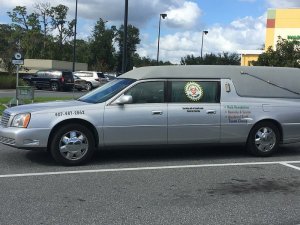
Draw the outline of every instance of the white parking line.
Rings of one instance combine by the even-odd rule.
[[[295,169],[298,170],[300,170],[300,167],[294,166],[295,165],[290,165],[290,164],[286,162],[283,162],[279,164]]]
[[[274,165],[279,164],[287,166],[294,168],[296,166],[288,165],[291,164],[296,163],[300,163],[300,161],[276,161],[274,162],[255,162],[237,163],[215,164],[211,164],[189,165],[182,165],[172,166],[150,167],[146,167],[126,168],[104,169],[92,170],[88,170],[66,171],[50,172],[32,173],[14,174],[10,174],[0,175],[0,178],[27,177],[38,176],[40,176],[57,175],[74,174],[95,173],[112,172],[134,171],[158,170],[175,169],[184,169],[195,168],[216,167],[241,166],[258,165]],[[300,169],[300,168],[297,167],[297,169]]]

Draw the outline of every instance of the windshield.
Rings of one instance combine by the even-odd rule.
[[[134,82],[135,82],[135,80],[129,79],[116,79],[112,81],[105,84],[98,88],[79,98],[78,100],[90,103],[99,103],[107,101],[109,99],[128,86]]]

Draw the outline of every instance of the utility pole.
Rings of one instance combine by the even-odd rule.
[[[207,35],[208,33],[208,31],[204,30],[206,31],[202,31],[202,37],[201,50],[201,61],[203,59],[202,55],[203,51],[203,41],[204,35]]]
[[[122,66],[122,73],[128,72],[127,71],[127,32],[128,16],[128,0],[125,0],[125,6],[124,23],[124,28],[123,45],[123,49]]]
[[[161,24],[161,18],[165,19],[167,16],[167,14],[163,13],[164,14],[160,14],[159,19],[159,25],[158,34],[158,38],[157,53],[157,66],[159,63],[159,54],[160,40],[160,32],[161,28],[160,30]]]
[[[78,0],[76,0],[75,15],[75,19],[74,34],[73,49],[73,64],[72,69],[73,73],[75,71],[76,55],[76,41],[77,25],[77,8]]]

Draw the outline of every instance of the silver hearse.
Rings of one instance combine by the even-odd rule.
[[[300,70],[295,68],[240,67],[236,66],[162,66],[160,67],[146,67],[133,70],[102,86],[76,100],[23,105],[6,109],[3,114],[1,121],[0,134],[0,142],[10,146],[22,149],[48,149],[55,160],[67,165],[77,165],[87,162],[92,156],[95,150],[109,146],[142,145],[163,145],[201,143],[245,143],[248,151],[256,156],[269,156],[277,150],[280,144],[300,142]]]

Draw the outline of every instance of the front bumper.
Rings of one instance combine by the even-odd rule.
[[[11,146],[17,148],[23,149],[40,148],[47,148],[48,138],[50,133],[50,129],[34,128],[35,129],[9,127],[5,128],[0,126],[0,143]]]

